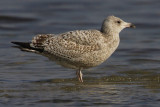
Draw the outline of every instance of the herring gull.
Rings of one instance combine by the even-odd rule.
[[[33,38],[31,42],[11,42],[17,45],[20,49],[24,51],[33,52],[46,56],[50,59],[54,60],[55,61],[59,64],[65,67],[71,68],[76,70],[77,77],[80,82],[83,82],[82,73],[82,69],[85,69],[96,66],[102,63],[109,58],[116,49],[118,47],[120,40],[119,35],[120,31],[127,27],[134,28],[136,27],[131,23],[126,22],[119,18],[114,16],[108,16],[103,22],[100,30],[91,30],[93,29],[87,30],[79,30],[71,31],[59,34],[39,34],[34,37]]]

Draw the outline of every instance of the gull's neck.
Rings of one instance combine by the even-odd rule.
[[[116,38],[118,37],[119,39],[119,32],[113,31],[110,29],[108,29],[103,27],[101,28],[101,32],[105,37],[109,38],[107,37]]]
[[[100,31],[105,35],[108,36],[115,36],[113,35],[118,36],[119,36],[119,31],[115,29],[111,28],[110,27],[105,25],[106,24],[103,24]]]
[[[114,29],[113,30],[108,27],[107,27],[103,25],[102,24],[101,32],[104,38],[105,38],[105,42],[108,44],[116,45],[114,46],[117,47],[119,43],[120,40],[119,35],[119,31],[118,31]]]

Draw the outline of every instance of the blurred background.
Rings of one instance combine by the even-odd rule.
[[[121,1],[113,0],[40,0],[0,0],[0,107],[21,106],[62,106],[60,107],[67,106],[116,106],[120,107],[129,106],[150,106],[158,107],[160,103],[160,45],[160,0],[125,0]],[[30,41],[34,35],[42,33],[44,34],[49,33],[54,33],[56,34],[73,30],[90,29],[100,29],[102,21],[109,15],[114,15],[128,22],[134,23],[136,25],[136,29],[124,29],[120,34],[121,42],[119,47],[113,55],[109,59],[99,66],[89,69],[83,71],[84,77],[84,83],[79,83],[74,72],[76,71],[62,67],[51,61],[46,57],[32,53],[24,52],[12,47],[11,41]]]

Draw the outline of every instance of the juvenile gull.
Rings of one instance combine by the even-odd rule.
[[[100,30],[77,30],[59,34],[41,34],[37,35],[33,38],[31,42],[11,42],[13,43],[20,46],[18,46],[21,50],[26,51],[38,53],[42,55],[46,56],[55,61],[59,64],[66,67],[71,68],[76,70],[77,77],[81,83],[82,82],[83,82],[82,74],[81,70],[96,66],[102,63],[109,58],[114,51],[115,51],[118,46],[120,41],[119,36],[120,31],[125,28],[128,27],[135,28],[134,24],[128,23],[117,17],[113,16],[108,16],[103,22]]]

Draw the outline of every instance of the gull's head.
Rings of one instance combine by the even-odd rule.
[[[130,28],[136,28],[134,27],[136,26],[131,23],[126,22],[119,18],[114,16],[108,16],[103,22],[101,29],[101,32],[104,33],[114,33],[112,32],[116,33],[120,33],[122,29],[123,30],[125,28],[129,27]]]

